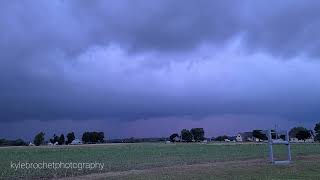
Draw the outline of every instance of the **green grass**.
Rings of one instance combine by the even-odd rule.
[[[268,148],[266,144],[246,144],[228,145],[206,144],[172,144],[150,143],[143,143],[139,144],[100,145],[94,146],[75,146],[53,147],[20,147],[0,148],[0,178],[43,178],[73,176],[101,172],[98,170],[72,170],[68,169],[48,170],[15,170],[10,168],[10,163],[13,162],[63,162],[100,162],[106,164],[102,172],[108,172],[123,171],[135,169],[147,169],[159,167],[164,167],[176,165],[194,164],[201,163],[221,161],[244,160],[249,159],[264,158],[268,158]],[[293,158],[304,155],[320,154],[320,144],[296,144],[292,146]],[[280,146],[274,148],[281,158],[285,155],[285,151]]]

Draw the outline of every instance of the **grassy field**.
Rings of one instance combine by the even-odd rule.
[[[27,178],[31,179],[38,178],[51,178],[80,176],[89,174],[90,178],[106,179],[189,179],[234,179],[264,179],[320,179],[320,159],[320,144],[296,144],[292,145],[293,162],[290,166],[274,166],[267,163],[268,149],[266,144],[173,144],[151,143],[142,143],[140,144],[109,144],[105,145],[73,146],[49,147],[16,147],[0,148],[0,175],[1,179]],[[46,170],[19,169],[16,171],[10,167],[11,162],[99,162],[104,163],[104,167],[102,171],[97,169],[93,170],[58,169],[54,170],[44,169]],[[283,158],[285,154],[285,150],[279,146],[275,148],[277,154],[277,158]],[[89,178],[85,175],[84,179]]]

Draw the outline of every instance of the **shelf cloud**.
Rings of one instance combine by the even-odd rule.
[[[167,0],[155,2],[141,0],[135,1],[38,1],[34,0],[22,2],[13,0],[0,2],[0,123],[35,121],[51,122],[56,120],[77,121],[103,120],[112,123],[130,123],[147,119],[158,121],[166,117],[183,120],[187,116],[194,120],[210,117],[227,116],[232,115],[233,121],[236,116],[272,117],[286,121],[307,122],[319,120],[320,91],[319,70],[320,41],[317,37],[320,27],[319,1],[270,1],[266,2],[250,1],[211,1],[189,2],[180,0],[172,1]]]

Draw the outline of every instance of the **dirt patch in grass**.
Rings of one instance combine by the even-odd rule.
[[[147,169],[137,170],[133,170],[114,172],[100,173],[88,174],[90,175],[72,177],[62,178],[59,180],[74,180],[97,179],[125,179],[133,177],[141,177],[155,174],[156,175],[162,174],[167,172],[171,172],[179,174],[186,172],[190,172],[201,171],[205,169],[214,169],[220,171],[224,169],[241,168],[256,168],[271,167],[267,160],[268,159],[251,159],[249,160],[240,160],[220,162],[204,163],[198,164],[167,166],[169,167],[160,167]],[[287,168],[295,168],[296,164],[295,161],[299,162],[302,161],[309,161],[320,162],[320,155],[309,155],[307,156],[299,156],[294,159],[293,163],[289,165],[286,165]],[[281,166],[285,165],[274,165],[272,167]],[[141,178],[136,178],[139,179]]]
[[[136,170],[123,171],[117,172],[97,173],[83,176],[73,177],[62,178],[59,180],[75,180],[96,179],[106,178],[110,177],[121,176],[135,175],[148,173],[152,173],[162,171],[169,171],[167,170],[174,171],[187,171],[191,169],[196,169],[200,168],[209,167],[215,168],[218,167],[222,168],[228,166],[252,166],[256,165],[267,164],[266,160],[264,159],[251,159],[253,160],[233,161],[220,162],[208,163],[195,164],[187,165],[180,165],[165,167],[152,168],[148,169]]]

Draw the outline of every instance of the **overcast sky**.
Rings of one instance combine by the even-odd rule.
[[[167,136],[184,128],[204,127],[208,137],[220,134],[234,134],[238,132],[258,128],[265,129],[273,127],[277,124],[283,129],[298,125],[303,125],[311,129],[315,122],[320,121],[320,37],[320,1],[298,1],[293,0],[271,1],[247,1],[209,0],[193,1],[173,0],[150,1],[146,0],[74,1],[57,0],[47,1],[34,0],[26,1],[5,0],[0,3],[0,137],[13,138],[30,138],[40,131],[45,131],[48,138],[54,133],[66,133],[74,130],[78,135],[87,130],[105,131],[106,137],[132,137]]]

